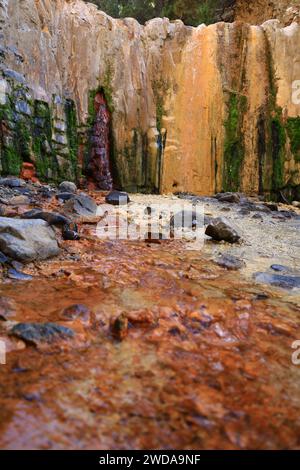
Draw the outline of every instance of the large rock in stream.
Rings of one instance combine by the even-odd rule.
[[[59,254],[59,249],[54,231],[44,220],[23,220],[0,217],[0,250],[6,255],[19,261],[27,263],[32,261],[41,259],[42,260],[55,256]]]
[[[225,241],[231,243],[235,243],[239,241],[241,237],[240,236],[235,229],[226,218],[222,217],[215,218],[217,219],[212,219],[207,228],[205,233],[209,236],[214,240],[219,241]]]
[[[88,217],[95,216],[97,212],[97,205],[93,199],[89,196],[83,193],[77,195],[73,195],[64,205],[64,212],[69,215],[73,215],[76,217],[84,216]],[[56,196],[59,198],[59,195]]]

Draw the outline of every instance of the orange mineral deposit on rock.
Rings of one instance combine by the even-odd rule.
[[[36,171],[35,167],[32,163],[24,162],[22,165],[21,173],[20,174],[20,178],[24,179],[25,180],[35,182],[39,182],[39,181],[36,175]]]

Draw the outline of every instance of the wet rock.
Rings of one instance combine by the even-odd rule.
[[[300,288],[300,276],[287,276],[276,274],[270,274],[261,272],[255,274],[254,277],[256,281],[261,283],[268,284],[274,286],[281,287],[287,289]]]
[[[264,203],[264,206],[268,208],[269,209],[271,210],[269,211],[276,212],[278,211],[278,205],[275,203]]]
[[[52,343],[58,340],[62,340],[69,339],[74,337],[74,332],[70,329],[60,325],[53,323],[19,323],[13,327],[10,333],[14,336],[21,339],[27,343],[37,345],[41,343]]]
[[[90,321],[90,309],[85,305],[79,304],[75,304],[70,306],[63,310],[62,315],[63,319],[72,321],[78,319],[79,319],[85,323]]]
[[[263,293],[261,293],[257,294],[254,298],[254,300],[261,301],[269,299],[269,296],[268,295]]]
[[[63,193],[73,193],[75,194],[77,190],[76,184],[72,182],[67,181],[63,181],[59,186],[59,190]]]
[[[245,266],[245,262],[234,256],[229,254],[224,254],[220,256],[220,257],[216,259],[216,263],[220,266],[229,270],[238,270]]]
[[[222,240],[226,241],[230,243],[235,243],[239,241],[241,237],[237,232],[230,224],[228,220],[223,217],[218,217],[220,218],[213,219],[206,229],[205,234],[217,241],[222,241]]]
[[[0,297],[0,320],[5,321],[9,320],[14,316],[16,312],[15,305],[14,301],[8,298],[4,297]]]
[[[246,216],[250,215],[251,212],[249,212],[251,211],[245,208],[241,209],[238,211],[238,214],[242,216]]]
[[[93,199],[87,195],[83,194],[73,196],[72,199],[66,202],[64,206],[64,212],[72,214],[76,216],[95,216],[97,212],[97,205]]]
[[[127,336],[128,332],[128,319],[126,315],[125,314],[121,314],[120,316],[113,320],[112,319],[111,326],[111,331],[114,338],[120,341],[124,339]]]
[[[260,220],[263,221],[263,216],[259,213],[255,213],[252,217],[252,219]]]
[[[106,203],[114,205],[125,205],[129,203],[130,201],[130,199],[127,193],[125,192],[116,191],[112,191],[105,197]]]
[[[0,185],[5,186],[11,188],[19,188],[25,185],[25,183],[22,179],[18,178],[13,178],[7,177],[9,178],[1,178],[0,181]]]
[[[206,226],[210,224],[212,222],[213,218],[212,216],[205,215],[204,218],[204,225]]]
[[[1,217],[0,220],[0,250],[6,255],[12,258],[25,263],[40,259],[46,259],[55,256],[59,254],[59,249],[53,229],[43,220],[27,220],[13,219]]]
[[[23,269],[24,268],[24,264],[18,261],[14,260],[9,260],[9,265],[13,268],[19,271]]]
[[[292,203],[293,207],[300,208],[300,202],[298,201],[293,201]]]
[[[7,256],[1,252],[0,253],[0,264],[6,264],[9,260]]]
[[[39,195],[43,198],[47,199],[51,199],[54,195],[54,191],[52,189],[45,187],[42,186],[39,190]]]
[[[7,273],[7,277],[14,280],[24,281],[28,281],[33,279],[34,278],[30,275],[23,273],[18,270],[14,268],[10,268]]]
[[[216,194],[215,198],[219,200],[219,202],[238,203],[239,203],[241,199],[239,194],[237,193],[228,192],[226,193],[220,193]]]
[[[22,214],[21,218],[24,219],[29,219],[31,220],[36,219],[40,219],[45,221],[50,225],[59,226],[57,227],[62,227],[67,224],[71,223],[71,221],[66,217],[58,213],[50,212],[46,212],[39,209],[33,209],[29,211]]]
[[[63,227],[62,232],[62,236],[64,240],[74,241],[79,240],[80,240],[80,236],[78,232],[78,228],[76,224],[65,224]]]
[[[30,204],[30,199],[25,195],[18,195],[20,196],[15,196],[8,200],[7,204],[15,206],[28,205]]]
[[[273,212],[270,210],[270,208],[263,204],[256,204],[252,202],[248,201],[242,201],[240,205],[241,206],[241,210],[243,210],[251,212],[258,212],[269,213]]]
[[[62,192],[64,193],[59,193],[55,196],[56,198],[57,199],[64,202],[67,201],[68,201],[74,198],[74,193],[66,192]]]
[[[285,266],[281,265],[274,264],[270,266],[271,269],[277,272],[288,272],[289,270],[289,268]]]
[[[14,80],[18,82],[23,85],[27,82],[26,81],[24,75],[21,74],[13,70],[6,68],[8,69],[5,69],[3,73],[4,73],[5,76]]]
[[[275,219],[283,221],[286,221],[291,219],[295,217],[296,219],[297,215],[295,212],[291,211],[280,211],[271,216],[274,220]]]

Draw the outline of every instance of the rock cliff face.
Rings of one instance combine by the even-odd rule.
[[[92,177],[90,169],[96,166],[95,129],[98,114],[95,105],[98,96],[104,97],[107,109],[101,113],[108,116],[110,142],[101,146],[110,150],[110,169],[115,185],[130,191],[149,191],[164,192],[189,191],[201,194],[211,194],[222,189],[272,193],[282,189],[295,197],[300,185],[300,90],[300,81],[300,27],[297,23],[283,29],[275,19],[260,26],[252,26],[238,22],[233,24],[219,23],[211,26],[187,27],[180,21],[171,22],[166,19],[155,19],[142,26],[132,19],[114,20],[90,4],[77,0],[21,0],[0,0],[0,140],[1,170],[3,174],[19,174],[22,162],[34,162],[40,179],[57,181],[65,179],[80,179],[82,175]]]
[[[300,21],[300,5],[298,0],[257,0],[253,1],[243,0],[237,0],[225,7],[223,15],[229,15],[231,13],[234,19],[252,24],[261,24],[266,21],[272,19],[278,19],[284,27],[285,26],[290,25],[292,21]]]

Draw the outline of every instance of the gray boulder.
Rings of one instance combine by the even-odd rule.
[[[59,186],[59,190],[64,193],[64,192],[71,193],[76,193],[77,189],[76,184],[72,182],[67,181],[63,181]]]
[[[112,191],[107,195],[105,199],[108,204],[119,206],[117,205],[125,205],[129,203],[130,201],[130,199],[127,193],[125,192],[118,191],[114,190],[115,191]]]
[[[235,243],[239,241],[241,237],[233,227],[232,227],[227,219],[223,217],[218,217],[220,218],[213,219],[207,227],[205,233],[212,238],[217,241],[225,241],[231,243]]]
[[[97,212],[97,205],[93,199],[87,195],[83,193],[75,196],[64,204],[64,213],[71,214],[77,216],[95,216]]]
[[[15,336],[23,340],[27,343],[31,344],[38,345],[42,343],[52,343],[58,340],[64,340],[69,339],[74,337],[74,332],[69,328],[53,323],[19,323],[13,327],[11,331],[11,335]]]
[[[19,261],[27,263],[36,260],[49,258],[59,254],[59,248],[55,237],[55,233],[51,227],[43,220],[24,220],[0,217],[0,250],[6,255]]]
[[[13,177],[7,177],[5,178],[0,178],[0,184],[1,186],[5,186],[11,188],[19,188],[25,186],[25,181],[19,178]]]
[[[237,193],[228,192],[226,193],[220,193],[216,194],[215,198],[219,200],[219,202],[238,203],[241,201],[240,195]]]

